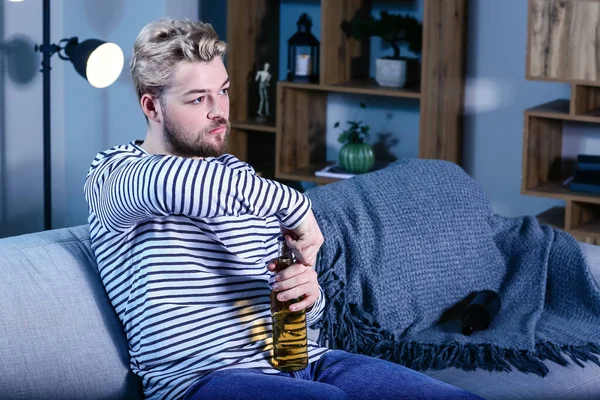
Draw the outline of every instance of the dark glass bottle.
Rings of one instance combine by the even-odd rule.
[[[491,290],[484,290],[478,292],[469,304],[464,313],[462,319],[462,333],[468,336],[475,332],[487,329],[493,319],[499,311],[501,304],[499,295],[495,292]]]
[[[272,362],[273,366],[279,370],[286,372],[291,372],[303,369],[308,365],[308,351],[306,317],[306,311],[289,311],[289,306],[294,303],[300,301],[300,299],[294,299],[283,302],[278,300],[277,296],[280,292],[272,291],[270,299],[272,319],[273,341],[273,351]],[[279,248],[275,274],[295,263],[294,255],[283,237],[278,237],[278,244]]]

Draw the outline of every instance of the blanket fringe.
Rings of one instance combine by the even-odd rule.
[[[353,353],[369,355],[400,364],[417,371],[445,369],[451,367],[459,368],[467,371],[479,369],[490,371],[511,371],[513,367],[522,372],[535,374],[544,377],[549,371],[543,361],[548,360],[563,366],[569,365],[566,355],[579,366],[583,366],[582,362],[590,361],[600,366],[600,344],[592,343],[576,346],[562,346],[547,342],[536,343],[535,351],[519,350],[500,348],[490,344],[464,344],[456,342],[442,345],[433,345],[399,339],[379,326],[371,315],[356,305],[347,303],[344,294],[342,281],[336,278],[334,274],[328,275],[326,281],[332,284],[320,286],[327,292],[328,303],[321,320],[312,327],[320,330],[318,341],[319,345],[347,351]]]

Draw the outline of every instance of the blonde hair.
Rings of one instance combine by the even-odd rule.
[[[172,75],[173,69],[179,62],[210,61],[217,56],[223,59],[227,49],[227,44],[220,39],[210,23],[195,22],[188,19],[181,20],[163,19],[149,24],[142,28],[136,39],[133,49],[133,55],[130,65],[130,69],[138,99],[146,93],[150,94],[160,99],[163,92],[172,82]]]

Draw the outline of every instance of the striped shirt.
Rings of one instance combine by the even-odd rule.
[[[130,365],[133,372],[142,378],[145,397],[151,399],[179,399],[194,381],[212,371],[231,368],[255,368],[267,373],[279,373],[268,362],[272,353],[270,295],[273,274],[265,267],[277,254],[277,237],[283,227],[294,229],[310,211],[311,201],[300,193],[277,182],[258,177],[250,166],[231,155],[199,160],[167,155],[151,155],[134,142],[99,153],[93,160],[85,182],[85,197],[88,204],[92,247],[106,292],[123,325],[129,343]],[[325,309],[323,292],[307,315],[308,326],[317,321]],[[309,340],[309,362],[315,361],[328,350]]]

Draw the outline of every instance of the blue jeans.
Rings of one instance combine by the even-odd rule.
[[[325,400],[348,399],[367,400],[371,399],[384,400],[397,400],[401,399],[472,400],[481,398],[466,391],[437,380],[397,364],[379,359],[337,350],[333,350],[326,353],[317,361],[309,365],[306,369],[292,373],[264,374],[258,370],[246,369],[230,369],[213,372],[195,382],[186,394],[185,400],[241,399],[257,400],[264,399],[297,400],[321,399]]]

